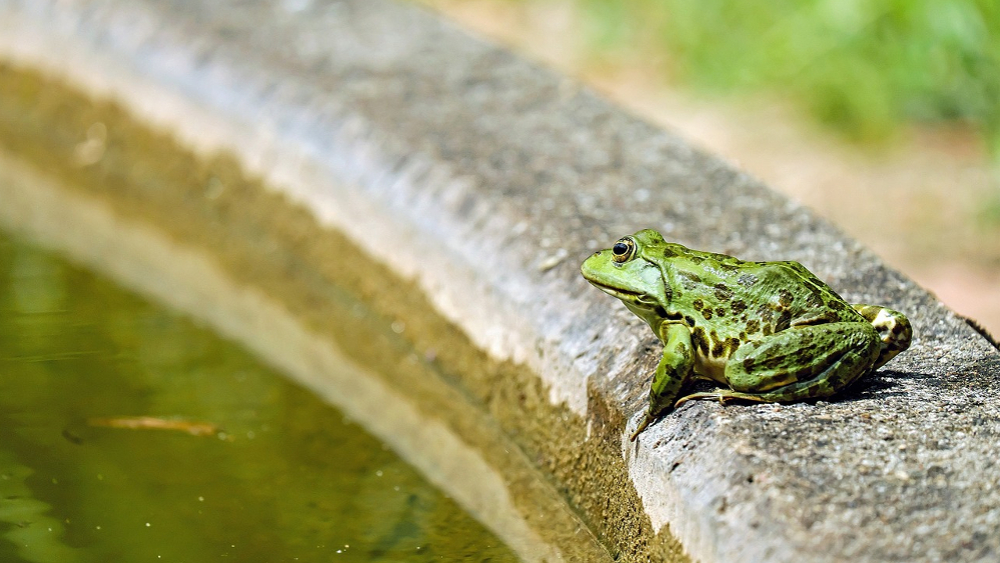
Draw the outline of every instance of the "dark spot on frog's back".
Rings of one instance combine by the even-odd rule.
[[[678,253],[671,248],[670,247],[666,247],[663,251],[663,256],[666,258],[672,258],[678,256]]]
[[[789,307],[793,302],[793,296],[791,292],[786,289],[782,289],[778,294],[779,302],[783,307]]]
[[[712,330],[710,334],[712,343],[712,356],[717,358],[723,356],[725,351],[725,346],[723,341],[719,337],[716,331]]]
[[[814,290],[815,291],[810,291],[806,300],[806,305],[810,307],[823,307],[823,299],[819,292]]]
[[[723,343],[719,342],[714,345],[712,349],[712,356],[716,358],[721,358],[725,356],[726,349]]]
[[[791,323],[791,319],[792,315],[789,311],[783,311],[779,316],[776,322],[775,327],[775,332],[779,332],[784,330],[790,327]]]
[[[738,266],[730,261],[723,260],[719,262],[719,267],[722,271],[729,272],[736,272],[739,268]]]
[[[702,300],[700,299],[694,299],[692,302],[692,306],[694,309],[699,311],[704,308],[704,304]]]
[[[695,321],[693,317],[691,316],[684,316],[684,320],[685,324],[689,327],[694,327],[695,325]]]
[[[705,308],[699,311],[705,320],[711,320],[713,316],[713,313],[711,308]]]
[[[709,350],[709,346],[705,331],[702,327],[695,327],[692,333],[692,344],[700,351],[702,355],[707,355]]]
[[[715,291],[715,295],[718,300],[723,301],[727,301],[732,298],[733,292],[725,284],[719,283],[714,285]]]
[[[683,270],[678,271],[678,275],[696,283],[702,283],[702,278],[698,275],[692,272],[687,271]]]
[[[704,262],[705,258],[698,256],[692,256],[689,258],[691,262],[697,265],[699,265]]]
[[[746,327],[746,333],[750,335],[756,334],[760,329],[760,324],[756,319],[752,319],[747,322]]]
[[[727,313],[726,309],[722,307],[716,307],[715,312],[716,316],[721,317],[725,317]]]
[[[745,302],[741,300],[735,300],[730,304],[734,314],[738,315],[744,312],[747,307]]]

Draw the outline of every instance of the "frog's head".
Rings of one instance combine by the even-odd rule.
[[[584,261],[580,271],[586,280],[603,291],[622,300],[629,309],[649,323],[659,317],[655,310],[669,301],[668,291],[665,285],[660,266],[662,259],[665,241],[659,233],[650,229],[645,229],[617,241],[611,249],[603,250],[597,252]]]

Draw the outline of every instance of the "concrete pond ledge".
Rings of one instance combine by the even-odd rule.
[[[493,362],[522,369],[532,378],[521,392],[494,392],[459,379],[527,456],[616,560],[777,561],[995,561],[1000,555],[1000,357],[991,343],[922,289],[810,212],[721,161],[614,106],[575,82],[471,36],[423,8],[380,0],[240,2],[0,0],[0,62],[32,69],[92,96],[112,100],[150,128],[167,132],[196,154],[230,154],[240,166],[360,249],[357,260],[373,260],[418,288],[435,310]],[[688,246],[756,260],[799,260],[851,301],[884,305],[908,314],[916,339],[909,350],[835,400],[779,405],[727,405],[694,401],[650,427],[636,443],[628,443],[661,350],[650,330],[616,301],[586,284],[578,272],[584,257],[646,226]],[[546,421],[540,426],[516,420],[518,416]]]

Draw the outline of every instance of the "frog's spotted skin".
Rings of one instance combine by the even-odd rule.
[[[722,254],[696,251],[664,240],[659,233],[647,229],[618,241],[613,248],[595,253],[582,266],[582,275],[600,289],[622,300],[626,307],[649,324],[664,344],[663,356],[653,378],[646,414],[631,437],[632,441],[661,413],[694,398],[740,399],[763,402],[778,402],[829,396],[882,365],[909,346],[912,334],[908,320],[900,313],[873,305],[851,305],[797,262],[747,262]],[[683,385],[693,377],[709,379],[730,387],[707,393],[696,393],[677,399]]]

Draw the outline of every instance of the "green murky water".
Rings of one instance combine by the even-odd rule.
[[[393,561],[515,561],[516,557],[491,534],[384,446],[336,410],[255,360],[251,355],[184,316],[147,301],[54,255],[0,232],[0,562],[197,561]],[[213,425],[220,430],[199,437],[178,429],[133,429],[108,427],[125,417],[143,416],[173,424],[188,422]]]

